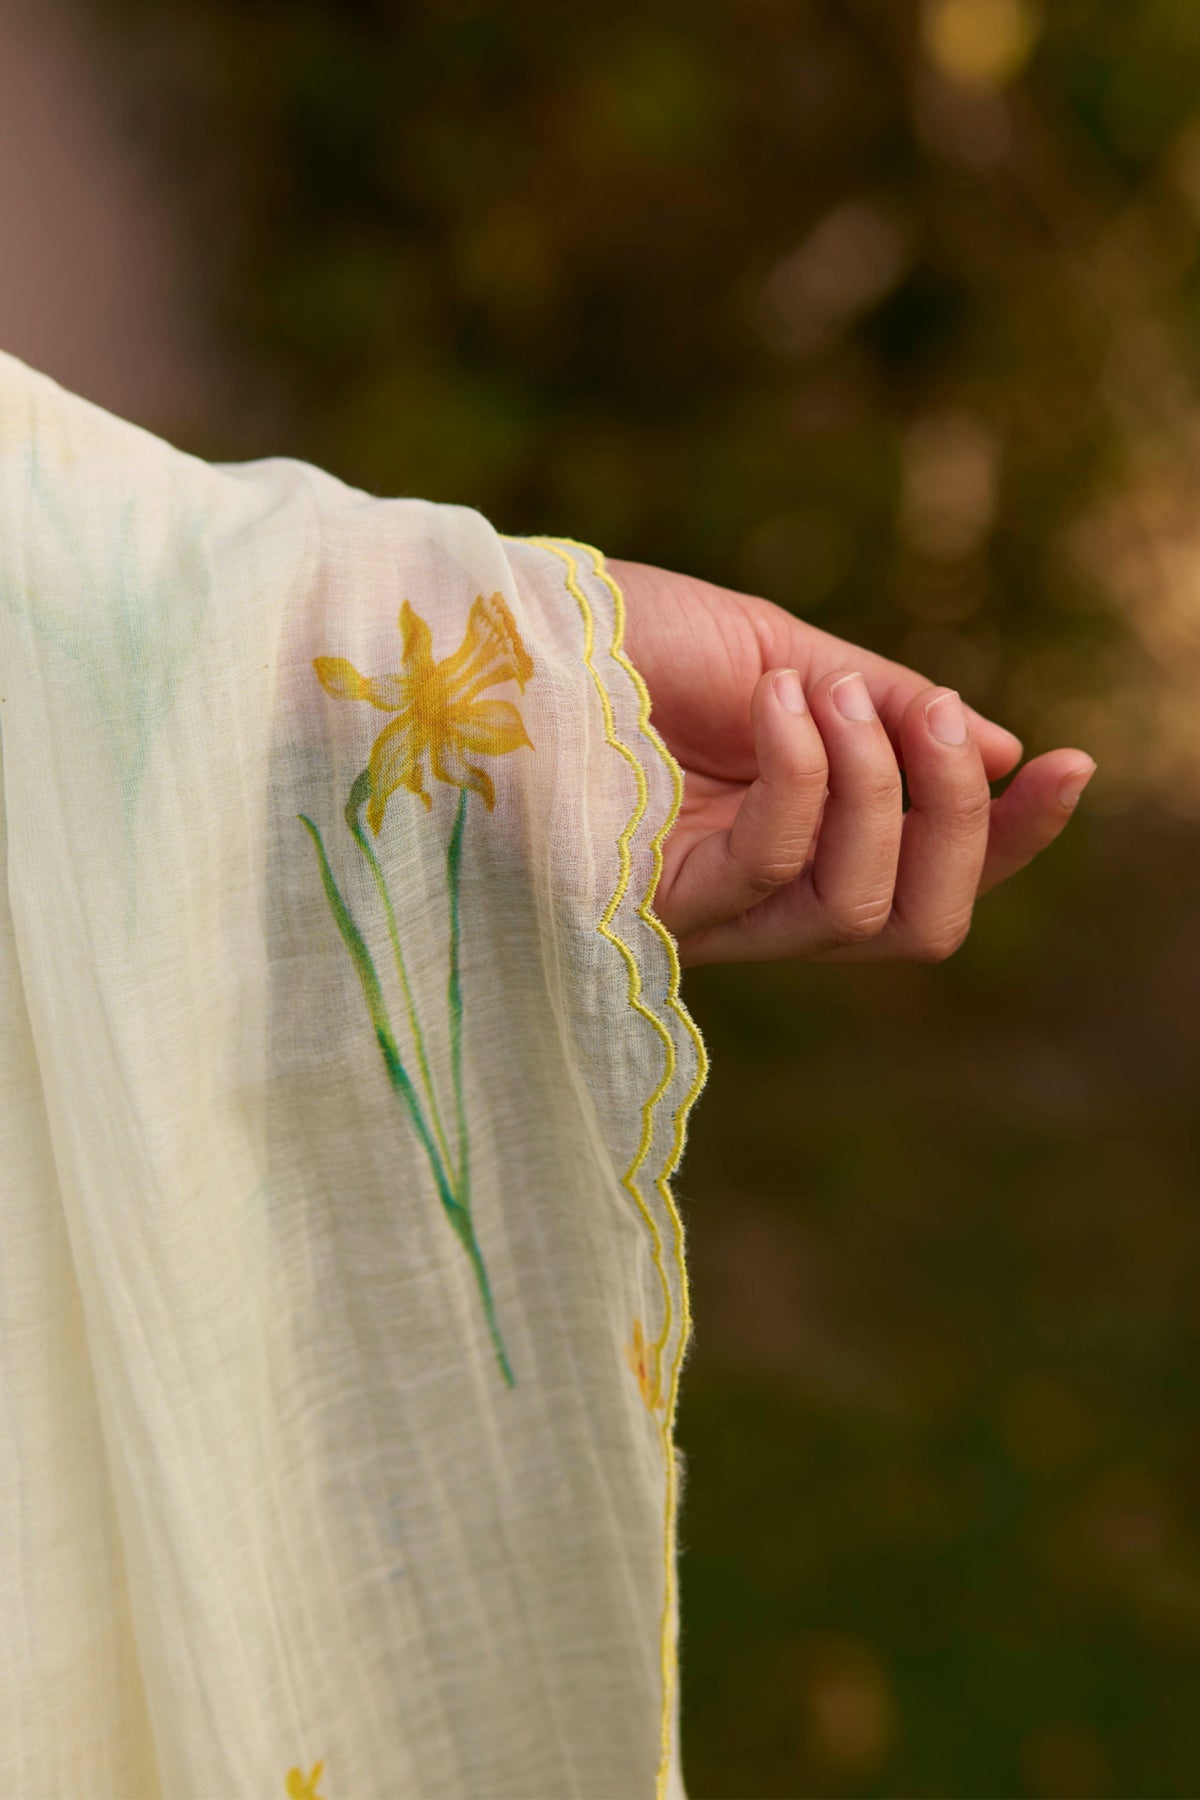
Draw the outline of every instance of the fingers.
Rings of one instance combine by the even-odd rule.
[[[861,656],[861,660],[874,700],[889,736],[907,770],[903,725],[908,709],[919,696],[928,692],[930,685],[926,676],[883,659]],[[1015,767],[1022,753],[1022,741],[1013,733],[964,704],[969,730],[989,781],[1000,779]]]
[[[988,849],[991,802],[986,772],[965,707],[953,690],[926,687],[911,698],[898,725],[908,781],[910,805],[905,820],[891,916],[886,933],[864,948],[871,953],[905,956],[923,961],[940,961],[959,947],[969,930],[973,906]]]
[[[806,799],[803,817],[804,850],[787,836],[791,819],[786,807],[773,814],[769,782],[762,794],[751,788],[729,834],[732,855],[746,867],[771,870],[773,891],[758,891],[751,911],[723,911],[724,923],[694,939],[684,951],[687,961],[794,959],[873,940],[889,919],[903,828],[902,786],[895,756],[861,674],[843,669],[819,681],[809,695],[814,730],[824,747],[827,774],[815,812],[812,793]],[[727,878],[722,890],[726,907],[738,888]],[[712,875],[713,862],[701,862],[693,851],[696,868]]]
[[[773,660],[797,662],[810,680],[833,668],[857,668],[864,674],[873,701],[891,741],[903,763],[902,722],[911,702],[930,687],[927,676],[814,628],[772,606],[759,618],[767,637],[766,651]],[[1022,740],[1002,726],[966,706],[969,725],[989,781],[1000,779],[1015,767],[1022,753]]]
[[[805,696],[796,670],[770,670],[754,688],[750,714],[758,773],[730,821],[735,794],[716,793],[708,818],[726,829],[710,829],[685,858],[658,907],[680,942],[684,962],[887,957],[939,962],[957,949],[968,933],[975,897],[1025,865],[1060,834],[1096,765],[1084,752],[1062,749],[1035,759],[993,803],[972,715],[952,690],[924,685],[911,695],[895,726],[912,802],[904,814],[898,759],[862,674],[842,668],[823,677]]]
[[[816,914],[813,924],[825,939],[825,947],[873,940],[887,922],[892,905],[903,827],[903,796],[898,764],[863,677],[858,671],[836,673],[814,688],[810,701],[829,756],[829,790],[813,862],[809,896]]]
[[[792,668],[764,673],[752,693],[751,712],[758,776],[748,788],[729,830],[711,832],[694,847],[676,875],[668,900],[671,929],[681,937],[705,931],[740,916],[795,879],[807,861],[825,800],[828,765],[822,738],[808,708],[799,674]]]
[[[979,889],[983,894],[1025,866],[1061,834],[1096,767],[1094,760],[1083,751],[1062,749],[1041,755],[1022,768],[1004,793],[992,804],[990,837]]]

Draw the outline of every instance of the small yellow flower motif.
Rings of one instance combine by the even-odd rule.
[[[640,1319],[634,1318],[632,1340],[626,1347],[626,1357],[630,1368],[636,1377],[640,1393],[647,1408],[653,1411],[661,1404],[657,1347],[646,1342]]]
[[[466,757],[500,755],[531,745],[517,708],[509,702],[476,698],[483,690],[513,679],[522,690],[533,673],[533,663],[501,594],[477,597],[471,607],[462,645],[442,662],[433,661],[431,628],[404,600],[398,619],[403,644],[401,672],[364,677],[346,658],[319,656],[312,663],[325,690],[336,698],[362,700],[397,715],[373,743],[369,760],[371,789],[366,818],[376,836],[380,832],[388,797],[403,785],[428,807],[433,803],[424,786],[422,757],[427,756],[432,777],[449,785],[478,792],[491,811],[496,795],[491,778]]]
[[[322,1760],[314,1765],[309,1775],[305,1777],[300,1769],[295,1767],[289,1770],[286,1779],[286,1790],[289,1800],[322,1800],[316,1789],[322,1775],[324,1764]]]

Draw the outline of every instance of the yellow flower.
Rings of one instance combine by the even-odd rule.
[[[634,1318],[632,1340],[626,1347],[626,1357],[630,1368],[636,1377],[640,1393],[647,1408],[653,1410],[660,1405],[658,1360],[657,1349],[646,1341],[640,1319]]]
[[[323,1800],[316,1792],[317,1783],[320,1781],[324,1766],[323,1760],[314,1765],[310,1774],[306,1778],[300,1769],[295,1767],[289,1770],[286,1779],[286,1791],[290,1800]]]
[[[496,796],[491,778],[466,757],[500,755],[531,745],[516,706],[506,701],[477,699],[483,690],[513,679],[522,690],[533,673],[533,663],[501,594],[477,597],[471,607],[462,645],[448,658],[434,662],[430,627],[405,600],[398,617],[403,646],[401,672],[364,677],[346,658],[319,656],[312,663],[324,689],[336,698],[362,700],[397,715],[373,743],[369,760],[371,791],[366,814],[373,832],[379,834],[388,797],[402,785],[431,807],[431,799],[424,786],[422,758],[427,755],[432,777],[449,785],[478,792],[490,811]]]

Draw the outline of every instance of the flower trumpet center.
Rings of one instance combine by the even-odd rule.
[[[362,700],[394,716],[372,745],[369,762],[370,794],[366,816],[373,832],[380,832],[388,798],[403,786],[429,807],[432,800],[424,785],[424,761],[434,780],[479,794],[489,812],[496,801],[492,778],[474,759],[500,756],[532,745],[517,707],[508,701],[482,698],[487,689],[512,681],[523,691],[535,668],[501,593],[477,596],[470,609],[464,636],[458,648],[441,661],[434,660],[430,625],[404,600],[399,617],[402,651],[400,672],[376,677],[361,674],[347,659],[327,656],[314,659],[314,668],[325,689],[335,697]]]

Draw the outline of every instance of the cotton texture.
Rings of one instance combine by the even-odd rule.
[[[0,1793],[18,1800],[681,1800],[675,1530],[682,1470],[671,1432],[690,1327],[682,1227],[669,1188],[705,1063],[680,999],[674,946],[649,905],[681,784],[621,643],[622,601],[597,552],[567,540],[503,538],[471,508],[371,496],[295,459],[215,466],[182,453],[0,356],[0,1018]]]

